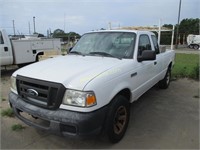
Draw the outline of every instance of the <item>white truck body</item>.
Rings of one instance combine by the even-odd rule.
[[[197,35],[189,34],[187,38],[187,41],[188,47],[196,49],[199,49],[200,45],[200,35]]]
[[[5,30],[1,30],[3,31],[0,31],[0,62],[1,66],[16,64],[16,65],[20,64],[24,64],[34,62],[38,60],[38,56],[43,54],[44,51],[50,51],[54,50],[57,51],[61,51],[61,46],[60,39],[41,39],[37,38],[33,39],[26,39],[14,40],[10,40]]]
[[[72,50],[69,55],[55,58],[36,63],[25,67],[15,72],[12,76],[12,84],[10,96],[10,102],[17,117],[26,123],[33,126],[37,127],[39,126],[24,118],[17,112],[23,111],[39,118],[48,119],[51,125],[56,121],[58,125],[62,126],[62,124],[69,125],[70,129],[62,128],[56,129],[50,129],[51,127],[45,130],[55,130],[60,132],[64,135],[88,135],[94,133],[98,133],[106,126],[106,130],[112,142],[117,142],[123,137],[128,123],[129,113],[129,104],[138,99],[143,94],[158,82],[161,88],[167,88],[170,80],[170,71],[174,63],[175,54],[173,50],[167,50],[164,52],[160,52],[153,33],[145,31],[110,30],[112,31],[103,31],[87,33],[82,37]],[[53,103],[45,100],[40,95],[51,94],[44,90],[49,86],[50,90],[54,86],[59,88],[61,93],[61,98],[55,99],[55,108],[47,103]],[[106,44],[112,52],[108,53],[102,52],[94,52],[94,48],[105,50]],[[123,124],[120,121],[113,125],[112,117],[115,120],[126,118]],[[117,57],[124,51],[126,52],[121,58]],[[131,45],[130,52],[127,52],[129,46]],[[112,50],[111,46],[118,46]],[[96,44],[101,42],[102,46]],[[95,39],[97,41],[91,44]],[[86,53],[80,53],[81,50]],[[122,111],[124,114],[120,116]],[[114,118],[119,115],[119,118]],[[39,128],[44,128],[40,126]]]

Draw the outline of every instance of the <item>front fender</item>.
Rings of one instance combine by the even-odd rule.
[[[121,83],[117,85],[114,89],[113,88],[109,97],[109,100],[112,101],[114,97],[120,93],[122,91],[126,89],[128,89],[130,93],[130,97],[129,102],[130,102],[132,98],[131,89],[131,88],[128,82],[121,82]]]

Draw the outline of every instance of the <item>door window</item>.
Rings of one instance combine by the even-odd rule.
[[[142,52],[142,51],[147,50],[152,50],[150,40],[148,35],[144,34],[140,36],[139,41],[138,52],[138,56],[141,56]]]
[[[159,54],[160,53],[159,48],[159,47],[156,36],[152,35],[151,35],[154,46],[154,47],[156,54]]]

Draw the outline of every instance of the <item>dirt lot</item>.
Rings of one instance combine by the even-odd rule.
[[[81,148],[88,149],[92,148],[105,149],[157,149],[199,149],[199,82],[187,79],[180,79],[172,82],[168,90],[161,90],[155,87],[154,87],[141,97],[138,101],[133,103],[131,107],[131,116],[127,132],[122,141],[114,145],[109,143],[104,137],[89,139],[76,139],[66,138],[54,135],[41,131],[36,130],[26,125],[17,119],[17,118],[1,117],[1,149],[62,149],[66,148],[75,149]],[[14,70],[9,71],[1,71],[1,82],[1,111],[9,107],[8,102],[8,97],[10,82],[10,76]],[[12,131],[11,126],[17,123],[19,123],[25,127],[25,129],[18,131]]]

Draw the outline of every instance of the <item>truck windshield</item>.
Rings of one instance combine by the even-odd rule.
[[[92,55],[99,55],[107,57],[127,58],[133,58],[133,54],[136,36],[136,34],[135,33],[121,32],[96,32],[92,33],[88,33],[82,36],[80,40],[78,42],[74,47],[71,52],[73,54]]]

